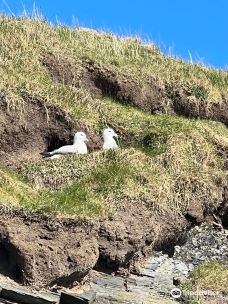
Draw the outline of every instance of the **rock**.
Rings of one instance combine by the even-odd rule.
[[[194,269],[194,265],[190,263],[189,265],[188,263],[189,272],[192,272]]]
[[[173,300],[168,296],[162,296],[154,289],[153,284],[153,278],[146,276],[141,276],[132,274],[127,278],[124,279],[119,277],[118,278],[117,282],[112,280],[114,279],[111,275],[97,273],[93,281],[91,288],[96,294],[96,299],[94,304],[132,304],[155,304],[173,304],[178,302]]]
[[[25,304],[55,304],[58,302],[59,298],[57,295],[45,294],[42,295],[37,293],[31,292],[25,289],[20,288],[12,288],[2,287],[1,296],[4,300],[8,300],[17,302]]]
[[[18,304],[18,303],[6,300],[0,298],[0,304]]]
[[[176,245],[174,251],[174,252],[178,254],[180,252],[181,248],[180,246]]]
[[[227,256],[228,248],[227,236],[225,231],[220,231],[216,229],[209,225],[205,226],[201,226],[197,226],[195,227],[187,233],[186,242],[181,247],[179,251],[175,249],[174,256],[174,260],[179,260],[190,266],[189,270],[192,271],[194,267],[200,264],[204,261],[216,260],[228,266],[228,254]]]
[[[175,260],[174,265],[175,263],[174,270],[175,272],[183,274],[185,276],[187,276],[189,271],[188,267],[184,262],[177,260]]]
[[[60,301],[59,304],[90,304],[94,303],[96,296],[95,291],[94,293],[91,289],[90,291],[85,292],[82,294],[73,294],[62,292],[60,297]]]
[[[102,277],[98,277],[93,280],[94,283],[101,286],[106,287],[117,288],[122,288],[124,284],[124,279],[120,277],[111,276],[107,276],[103,275]]]

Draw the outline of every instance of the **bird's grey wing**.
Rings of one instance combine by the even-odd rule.
[[[54,150],[54,151],[51,152],[51,155],[60,154],[61,154],[61,155],[74,153],[75,147],[74,149],[73,145],[67,145],[65,146],[64,146]]]

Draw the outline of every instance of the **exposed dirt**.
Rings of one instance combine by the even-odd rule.
[[[41,217],[38,215],[25,216],[20,212],[11,216],[2,214],[1,218],[0,239],[1,253],[5,258],[1,260],[0,268],[2,273],[7,270],[7,275],[22,284],[34,286],[38,288],[43,287],[50,287],[56,284],[64,286],[69,286],[75,281],[79,281],[96,265],[97,270],[103,267],[107,270],[115,271],[122,267],[135,266],[135,262],[140,260],[150,252],[151,252],[155,244],[158,245],[175,232],[180,231],[183,227],[186,228],[187,221],[179,221],[178,224],[167,227],[158,219],[151,217],[152,214],[146,208],[142,208],[141,214],[136,214],[136,207],[132,204],[123,210],[119,210],[116,219],[105,221],[96,225],[75,221],[54,220],[47,217]]]
[[[172,110],[169,105],[169,102],[163,88],[158,81],[152,78],[147,84],[143,85],[138,81],[128,75],[120,74],[117,69],[112,69],[86,61],[80,64],[75,64],[67,62],[64,58],[57,57],[52,54],[47,54],[42,58],[42,63],[48,70],[51,77],[54,81],[73,86],[85,86],[95,97],[112,97],[119,103],[133,105],[151,113],[156,113],[163,112],[161,113],[171,112]]]
[[[7,165],[14,165],[26,160],[42,158],[39,153],[46,150],[50,151],[63,145],[72,143],[74,134],[75,132],[80,130],[85,131],[88,135],[89,140],[88,145],[89,150],[93,150],[101,146],[100,138],[93,131],[89,130],[84,126],[77,123],[66,113],[56,106],[48,105],[40,100],[28,96],[24,96],[26,103],[26,107],[21,109],[21,111],[10,110],[7,104],[6,97],[6,93],[0,91],[0,141],[1,145],[0,150],[0,163]]]
[[[193,93],[188,91],[181,88],[171,86],[167,84],[166,91],[168,96],[173,102],[173,109],[176,114],[192,118],[199,118],[210,119],[221,122],[228,125],[228,101],[224,98],[222,102],[217,102],[216,100],[212,100],[209,105],[204,98],[197,98]]]
[[[186,117],[210,119],[222,122],[228,126],[228,100],[224,98],[220,103],[215,100],[208,103],[205,96],[199,96],[190,90],[167,83],[162,84],[151,75],[151,79],[146,81],[143,85],[139,81],[128,75],[121,73],[115,66],[111,67],[103,66],[87,61],[80,63],[71,63],[60,57],[56,57],[52,54],[46,54],[42,59],[42,63],[47,69],[51,77],[54,81],[74,86],[84,86],[94,95],[98,97],[102,97],[106,96],[111,97],[118,102],[135,106],[150,113],[164,113],[181,115]]]
[[[26,97],[26,108],[22,109],[21,113],[13,110],[9,110],[6,99],[6,94],[1,91],[0,98],[0,107],[1,111],[0,116],[0,141],[1,145],[0,154],[1,162],[7,164],[14,164],[20,161],[30,159],[34,159],[40,157],[39,153],[47,149],[54,149],[72,140],[74,125],[70,117],[65,114],[62,110],[54,106],[47,106],[42,102],[33,98]]]
[[[165,113],[171,111],[164,91],[161,85],[155,79],[151,78],[150,82],[144,85],[140,84],[137,80],[133,78],[128,75],[121,74],[114,70],[108,69],[107,67],[101,66],[88,62],[84,62],[83,65],[82,84],[87,88],[93,93],[99,96],[104,96],[111,97],[115,100],[123,104],[128,105],[132,105],[149,112],[154,114],[160,112]]]
[[[97,238],[95,237],[96,233],[96,228],[86,223],[74,221],[74,222],[68,221],[64,222],[34,215],[29,217],[21,214],[12,217],[2,215],[0,223],[0,229],[1,251],[5,256],[5,260],[1,259],[1,270],[7,269],[9,275],[20,283],[26,285],[32,285],[36,287],[40,287],[51,286],[55,284],[65,285],[69,286],[75,281],[80,281],[95,265],[99,255]]]
[[[41,61],[44,67],[45,66],[46,67],[50,75],[54,82],[66,84],[65,85],[79,86],[80,84],[80,80],[82,73],[82,69],[81,65],[73,64],[64,59],[60,57],[56,57],[55,55],[51,53],[47,53],[46,55],[42,57]]]
[[[168,254],[172,252],[174,245],[178,243],[184,234],[184,231],[191,227],[192,223],[190,222],[183,216],[171,214],[158,214],[150,209],[145,205],[136,201],[125,201],[121,202],[118,202],[118,206],[112,206],[117,211],[114,220],[107,220],[100,225],[99,234],[99,239],[100,257],[97,266],[101,268],[111,269],[116,270],[121,268],[130,267],[133,271],[137,271],[138,265],[149,255],[155,250],[162,250]]]
[[[225,229],[228,229],[228,188],[226,187],[225,186],[223,197],[223,202],[219,207],[216,212],[216,216],[217,215],[220,220],[221,218],[221,223]]]
[[[217,208],[214,206],[207,207],[199,201],[196,203],[190,202],[188,209],[184,212],[175,214],[170,212],[158,213],[150,209],[147,205],[137,201],[128,201],[119,201],[117,205],[111,206],[116,212],[114,219],[105,221],[100,224],[99,235],[99,241],[100,257],[97,265],[98,269],[108,269],[119,270],[127,267],[136,272],[141,263],[146,257],[151,255],[154,250],[158,251],[162,251],[172,257],[175,245],[182,245],[185,241],[186,231],[194,226],[206,221],[210,221],[211,214],[216,213]],[[218,217],[219,222],[224,221],[224,213],[225,211],[223,202],[219,207],[220,213]]]

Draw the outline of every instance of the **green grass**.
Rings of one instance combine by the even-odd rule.
[[[85,218],[103,218],[109,215],[107,207],[100,202],[98,196],[97,198],[88,190],[86,181],[75,182],[71,186],[65,187],[60,191],[51,191],[46,189],[38,190],[33,189],[32,185],[28,185],[25,181],[21,180],[21,177],[9,171],[1,170],[0,173],[0,204],[8,209],[13,210],[17,208],[21,208],[29,210],[57,216],[73,216]]]
[[[95,152],[85,156],[71,156],[53,161],[46,160],[24,163],[19,170],[21,177],[3,168],[0,172],[0,202],[5,205],[26,208],[32,210],[64,216],[72,216],[104,218],[114,214],[119,202],[128,200],[141,202],[149,208],[158,211],[183,212],[189,205],[200,200],[205,206],[216,205],[221,201],[223,189],[227,179],[227,173],[223,168],[224,158],[219,154],[220,150],[228,147],[228,132],[226,127],[218,122],[190,119],[162,114],[151,115],[132,107],[119,104],[110,98],[94,98],[85,87],[77,88],[53,82],[45,67],[41,63],[42,58],[49,53],[70,63],[73,67],[85,60],[103,65],[116,72],[132,76],[144,87],[148,85],[148,81],[152,78],[156,80],[162,88],[169,86],[184,90],[195,96],[199,103],[206,102],[209,107],[212,102],[223,102],[228,95],[228,74],[222,71],[184,62],[179,59],[166,56],[153,44],[145,44],[138,38],[120,38],[110,33],[98,32],[81,28],[74,29],[62,25],[54,27],[41,18],[17,18],[0,16],[0,44],[1,48],[0,65],[0,89],[6,93],[8,111],[16,111],[24,124],[23,115],[28,109],[24,96],[33,96],[48,104],[54,104],[70,114],[77,125],[81,125],[99,134],[104,127],[112,125],[120,135],[120,150],[108,153]]]
[[[222,171],[223,162],[218,156],[215,148],[207,134],[197,130],[199,122],[195,121],[194,127],[186,133],[181,129],[171,132],[165,144],[165,150],[160,151],[156,146],[138,147],[133,148],[129,146],[116,151],[100,152],[94,152],[86,156],[72,156],[53,161],[48,160],[23,165],[20,169],[21,174],[26,177],[37,191],[42,191],[46,189],[66,194],[69,189],[73,192],[73,187],[84,189],[89,190],[88,200],[94,199],[100,202],[103,208],[118,208],[118,202],[125,200],[137,200],[151,209],[160,212],[167,210],[171,212],[184,212],[189,205],[200,202],[207,206],[219,204],[222,199],[223,187],[227,177],[226,172]],[[72,195],[68,194],[67,202],[64,206],[66,213],[70,213]],[[59,209],[55,194],[53,195],[57,207],[52,205],[53,209]],[[65,191],[66,183],[70,188]],[[189,120],[185,119],[188,125]],[[64,213],[63,208],[60,213]],[[201,129],[203,124],[201,121]]]
[[[206,291],[210,291],[218,293],[219,295],[228,296],[228,266],[223,265],[216,261],[212,261],[210,262],[204,263],[196,268],[185,283],[181,287],[182,290],[195,292]],[[205,303],[202,297],[198,297],[194,296],[195,297],[191,297],[185,298],[185,303],[194,304],[198,304]]]

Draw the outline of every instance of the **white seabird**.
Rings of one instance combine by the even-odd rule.
[[[88,141],[88,140],[85,133],[83,132],[77,132],[74,137],[73,144],[71,145],[66,145],[54,150],[50,152],[42,152],[41,155],[52,158],[58,158],[64,155],[71,154],[87,154],[88,152],[87,146],[85,142]]]
[[[118,148],[118,146],[114,138],[114,137],[118,137],[118,136],[113,129],[109,128],[107,128],[103,130],[103,141],[104,139],[103,145],[103,149],[106,150],[110,149],[114,149]]]

